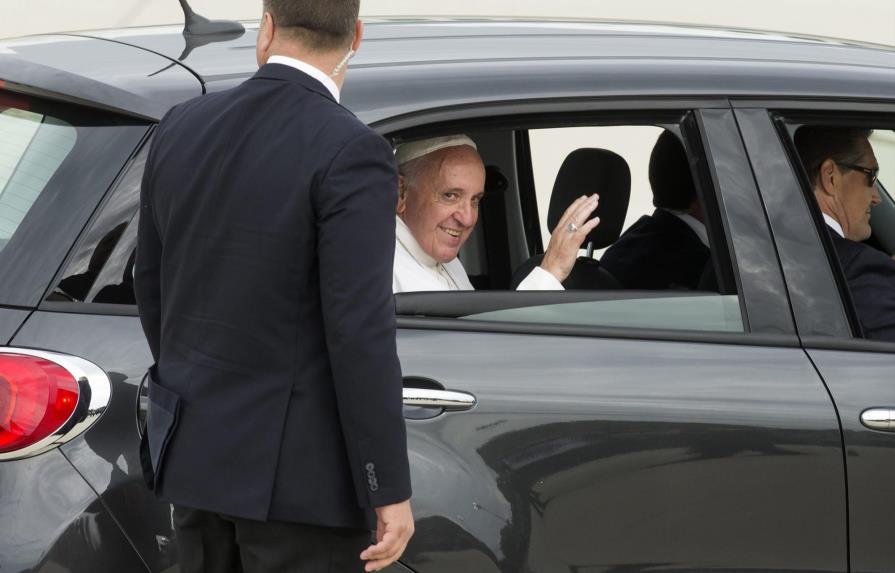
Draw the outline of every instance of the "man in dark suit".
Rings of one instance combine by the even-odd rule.
[[[805,126],[797,130],[795,144],[807,173],[848,284],[853,303],[866,338],[895,341],[895,261],[884,253],[862,242],[871,236],[871,209],[881,201],[875,184],[879,166],[869,140],[871,131],[867,129],[815,126]]]
[[[621,235],[617,241],[605,251],[599,262],[626,288],[649,290],[682,289],[697,289],[709,258],[708,239],[685,151],[679,139],[671,132],[665,131],[658,138],[650,157],[649,178],[653,194],[653,203],[657,208],[652,215],[643,216]]]
[[[391,290],[397,175],[391,146],[337,103],[346,65],[361,41],[358,0],[266,0],[257,41],[258,73],[233,90],[203,96],[171,109],[157,129],[143,180],[135,285],[142,323],[155,361],[149,380],[149,413],[143,457],[149,483],[162,499],[172,502],[183,571],[355,571],[381,569],[399,557],[413,531],[400,368],[396,352],[394,303]],[[376,529],[376,542],[370,545],[370,529]]]

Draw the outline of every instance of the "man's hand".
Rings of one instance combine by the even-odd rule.
[[[596,209],[599,197],[596,193],[588,197],[584,196],[580,197],[568,207],[555,227],[550,239],[540,266],[549,272],[561,282],[568,277],[576,261],[581,244],[593,228],[597,226],[599,222],[598,216],[587,221],[588,216]],[[570,224],[578,229],[570,231]]]
[[[368,562],[365,566],[365,571],[377,571],[389,565],[398,559],[403,553],[414,531],[414,523],[409,500],[399,503],[376,508],[377,519],[376,544],[369,547],[361,553],[360,559]]]

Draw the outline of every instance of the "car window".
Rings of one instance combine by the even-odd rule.
[[[77,131],[73,126],[57,118],[14,107],[0,108],[0,250],[2,250],[16,231],[24,218],[53,175],[74,146],[77,138]]]
[[[649,179],[649,163],[651,151],[663,128],[651,125],[632,126],[599,126],[535,129],[529,132],[538,209],[539,213],[547,213],[555,180],[563,162],[570,153],[579,148],[597,148],[610,150],[624,159],[629,167],[631,175],[631,191],[629,204],[622,228],[627,229],[642,216],[651,214],[654,209]],[[542,245],[547,245],[550,235],[545,216],[541,220]],[[594,250],[594,256],[598,257],[605,251],[606,247]]]
[[[517,128],[514,133],[470,132],[490,173],[476,228],[458,256],[477,291],[513,289],[538,265],[543,250],[536,245],[549,245],[552,225],[568,203],[581,194],[599,193],[600,236],[591,235],[583,245],[571,275],[563,283],[566,293],[554,293],[544,298],[515,293],[518,305],[510,303],[512,295],[487,298],[495,304],[471,303],[468,296],[458,297],[453,313],[448,299],[453,293],[423,297],[398,294],[398,307],[420,315],[430,308],[436,314],[471,321],[729,332],[744,332],[746,327],[716,201],[695,130],[686,139],[679,125],[649,122],[640,124]],[[509,260],[510,280],[502,284],[492,275]],[[506,179],[499,194],[489,187],[495,169]],[[600,293],[591,300],[579,300],[582,292]]]
[[[60,278],[47,296],[46,301],[91,302],[117,304],[135,304],[133,289],[133,255],[136,230],[136,212],[138,208],[140,186],[149,147],[147,142],[128,166],[99,213],[83,235]]]
[[[815,224],[831,268],[854,336],[874,340],[895,342],[895,256],[895,202],[887,186],[895,184],[895,133],[889,120],[881,126],[867,123],[851,123],[842,117],[831,117],[825,120],[814,117],[813,121],[802,123],[791,122],[785,127],[789,135],[787,143],[794,163],[802,175],[802,190],[809,207],[815,214]]]
[[[147,131],[148,125],[139,121],[78,106],[50,101],[0,90],[0,265],[5,271],[0,277],[0,304],[28,307],[38,303],[81,231]]]
[[[895,189],[895,129],[875,129],[870,136],[870,143],[874,151],[879,167],[877,191],[880,196],[880,202],[871,212],[871,225],[875,239],[883,251],[890,254],[895,253],[895,201],[892,194]]]

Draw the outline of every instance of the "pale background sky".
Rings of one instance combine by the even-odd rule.
[[[676,0],[454,0],[450,2],[426,0],[362,0],[362,13],[367,16],[398,15],[496,15],[629,20],[686,23],[739,28],[749,28],[842,38],[895,45],[895,0]],[[178,23],[183,20],[177,0],[0,0],[0,38],[45,32],[79,30],[126,26]],[[210,18],[257,19],[260,13],[261,0],[192,0],[193,10]]]

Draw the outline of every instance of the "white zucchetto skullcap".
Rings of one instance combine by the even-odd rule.
[[[439,150],[450,147],[468,145],[477,151],[477,146],[473,140],[464,134],[456,134],[447,136],[437,137],[403,143],[397,146],[396,153],[396,161],[398,165],[402,165],[410,161]]]

